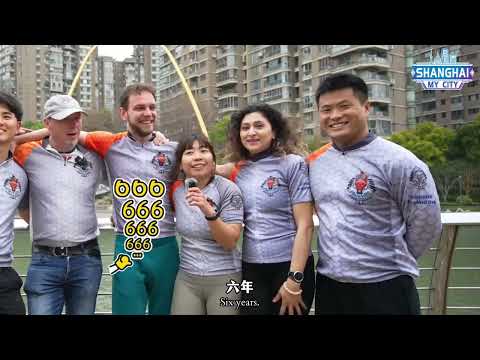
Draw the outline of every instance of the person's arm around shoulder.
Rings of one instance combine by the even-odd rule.
[[[22,134],[19,134],[14,137],[14,142],[16,145],[20,145],[24,143],[42,140],[43,139],[49,136],[49,131],[46,127],[42,129],[34,130],[35,131],[26,132]]]
[[[234,168],[235,164],[236,163],[231,162],[221,165],[216,164],[216,174],[225,178],[230,178],[230,176]]]

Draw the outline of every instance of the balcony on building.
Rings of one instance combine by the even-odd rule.
[[[380,136],[387,136],[391,135],[392,131],[391,130],[391,121],[385,120],[370,119],[370,117],[369,116],[368,125],[369,129],[376,134]]]
[[[333,45],[331,48],[331,56],[337,56],[350,52],[362,49],[367,49],[375,48],[387,51],[392,49],[392,45]]]
[[[364,67],[374,67],[386,69],[390,69],[391,61],[388,57],[378,56],[377,54],[365,53],[361,53],[359,54],[355,54],[352,56],[348,56],[344,58],[339,58],[336,64],[332,64],[330,67],[332,73],[337,73],[359,68]]]

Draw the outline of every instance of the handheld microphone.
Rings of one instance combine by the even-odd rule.
[[[198,185],[198,181],[194,178],[186,178],[184,182],[186,190],[190,189],[188,188],[197,187]]]

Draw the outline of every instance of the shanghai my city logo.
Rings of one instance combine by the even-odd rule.
[[[351,179],[348,184],[346,189],[350,197],[355,200],[360,204],[363,204],[370,199],[371,199],[376,189],[373,179],[369,178],[368,174],[362,171],[358,175]]]
[[[448,48],[442,48],[441,55],[437,54],[434,58],[431,50],[429,54],[429,62],[414,64],[412,66],[411,74],[414,81],[423,85],[424,90],[461,90],[464,84],[473,81],[474,73],[473,66],[472,64],[457,62],[457,57],[455,53],[450,54]]]

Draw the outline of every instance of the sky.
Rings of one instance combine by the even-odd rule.
[[[98,55],[101,56],[110,56],[114,58],[115,60],[119,61],[123,61],[124,59],[133,55],[133,45],[99,45],[98,48]]]

